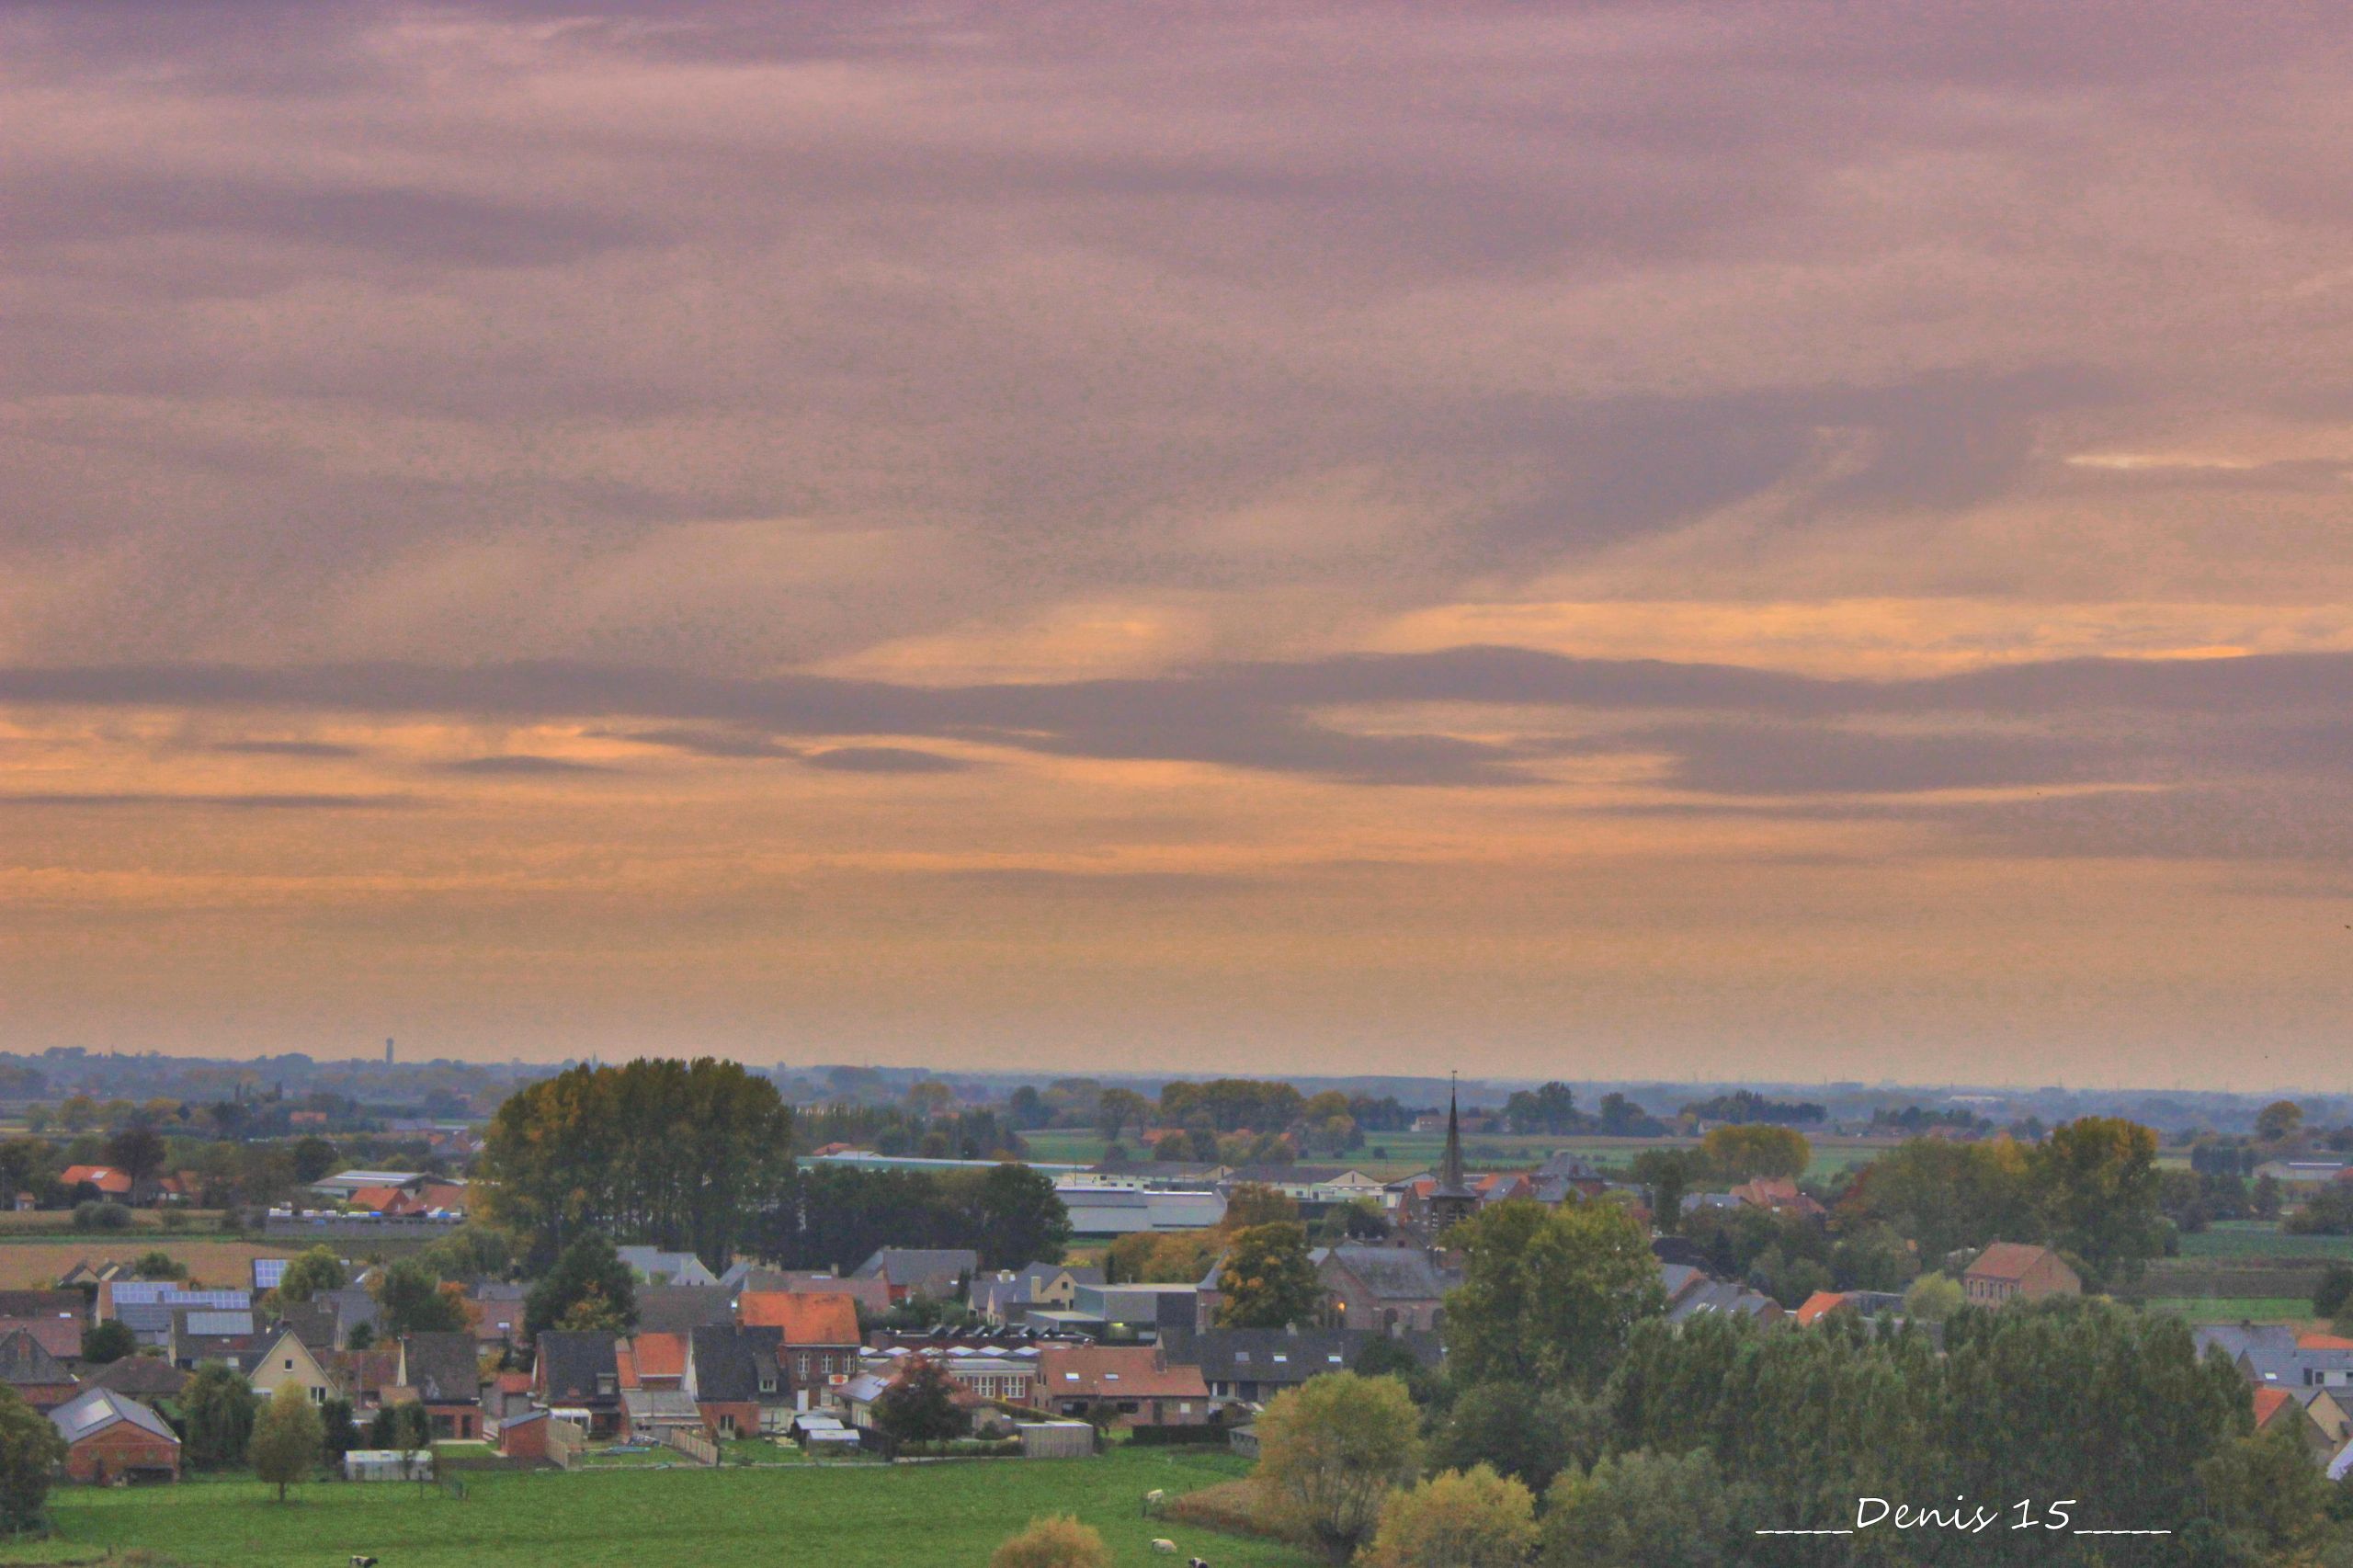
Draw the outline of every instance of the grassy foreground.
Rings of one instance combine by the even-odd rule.
[[[1154,1487],[1175,1494],[1240,1476],[1245,1466],[1225,1452],[1117,1449],[1093,1460],[991,1460],[877,1466],[788,1465],[745,1470],[469,1474],[462,1502],[399,1483],[306,1485],[282,1506],[266,1487],[247,1481],[209,1481],[127,1490],[62,1487],[51,1495],[59,1533],[50,1541],[0,1548],[0,1563],[98,1562],[108,1551],[141,1549],[188,1568],[339,1568],[352,1552],[379,1556],[388,1568],[643,1568],[648,1562],[692,1562],[699,1568],[983,1568],[995,1544],[1041,1513],[1072,1512],[1100,1530],[1121,1568],[1157,1568],[1169,1561],[1148,1549],[1157,1535],[1224,1568],[1309,1568],[1310,1559],[1290,1547],[1140,1517],[1141,1497]]]

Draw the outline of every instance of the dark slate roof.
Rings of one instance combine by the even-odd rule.
[[[1461,1281],[1459,1277],[1437,1267],[1427,1253],[1419,1248],[1343,1245],[1330,1249],[1330,1259],[1357,1278],[1378,1298],[1392,1300],[1436,1300]]]
[[[139,1402],[105,1389],[90,1389],[51,1413],[50,1418],[70,1445],[125,1421],[176,1446],[180,1441],[162,1417]]]
[[[1586,1159],[1566,1152],[1555,1152],[1541,1164],[1534,1174],[1539,1177],[1586,1181],[1601,1179],[1599,1171]]]
[[[740,1403],[762,1399],[758,1384],[763,1375],[774,1381],[774,1391],[766,1397],[774,1400],[789,1394],[790,1381],[778,1362],[777,1352],[783,1335],[778,1328],[714,1326],[697,1328],[691,1332],[688,1352],[697,1400],[706,1403]]]
[[[43,1386],[72,1385],[75,1381],[72,1373],[28,1332],[19,1328],[0,1338],[0,1381],[17,1386]]]
[[[160,1358],[131,1355],[93,1369],[83,1380],[84,1388],[104,1388],[137,1399],[148,1401],[176,1397],[191,1375],[172,1366]]]
[[[1347,1369],[1376,1338],[1390,1337],[1426,1366],[1436,1364],[1443,1353],[1438,1335],[1418,1332],[1388,1337],[1370,1330],[1318,1329],[1221,1329],[1164,1340],[1165,1356],[1170,1364],[1197,1366],[1207,1381],[1298,1383],[1320,1374]]]
[[[618,1401],[618,1369],[614,1337],[609,1333],[546,1331],[540,1335],[538,1352],[551,1403],[574,1405]],[[599,1394],[599,1376],[610,1379],[611,1393]]]
[[[727,1288],[717,1286],[641,1286],[636,1290],[639,1331],[649,1333],[686,1334],[697,1328],[722,1324],[732,1321],[733,1314]]]
[[[475,1340],[469,1332],[412,1334],[403,1340],[407,1385],[417,1389],[421,1401],[435,1404],[459,1404],[477,1403],[481,1394]]]
[[[0,1290],[0,1318],[70,1317],[85,1322],[89,1316],[90,1300],[79,1290]]]
[[[305,1348],[315,1354],[333,1349],[336,1346],[337,1312],[330,1302],[318,1301],[285,1304],[279,1313],[281,1325],[293,1333]]]
[[[208,1361],[222,1361],[241,1373],[250,1373],[267,1352],[271,1336],[250,1335],[180,1335],[175,1336],[174,1348],[176,1354],[195,1367]]]
[[[879,1249],[854,1271],[854,1277],[870,1278],[885,1273],[894,1285],[910,1288],[931,1283],[952,1287],[957,1276],[977,1272],[979,1259],[975,1250],[957,1248],[927,1249],[887,1248]]]

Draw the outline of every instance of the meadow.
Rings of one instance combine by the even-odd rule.
[[[2310,1327],[2316,1323],[2310,1299],[2281,1297],[2160,1297],[2147,1299],[2139,1303],[2146,1311],[2174,1313],[2194,1324],[2283,1323]]]
[[[363,1552],[392,1568],[642,1568],[646,1562],[682,1562],[716,1568],[983,1568],[995,1544],[1041,1514],[1072,1512],[1101,1531],[1120,1568],[1162,1568],[1148,1542],[1163,1535],[1221,1568],[1309,1568],[1313,1560],[1289,1546],[1141,1517],[1141,1497],[1156,1487],[1174,1494],[1235,1478],[1245,1465],[1222,1450],[1116,1449],[1097,1459],[1061,1461],[1001,1460],[883,1466],[801,1464],[715,1470],[467,1474],[463,1500],[399,1483],[305,1485],[283,1506],[260,1483],[229,1479],[124,1490],[63,1487],[51,1494],[58,1533],[48,1541],[0,1546],[0,1563],[80,1563],[138,1550],[185,1568],[316,1568]]]
[[[2282,1258],[2353,1261],[2353,1236],[2302,1235],[2283,1233],[2275,1222],[2250,1221],[2218,1222],[2204,1231],[2183,1235],[2179,1240],[2180,1256],[2186,1258],[2214,1259],[2235,1261],[2256,1258]]]

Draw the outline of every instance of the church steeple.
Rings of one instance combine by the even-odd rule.
[[[1447,1136],[1441,1163],[1427,1205],[1427,1216],[1430,1236],[1436,1237],[1458,1221],[1471,1218],[1479,1207],[1479,1195],[1469,1185],[1465,1175],[1460,1127],[1459,1093],[1450,1073]]]
[[[1441,1187],[1461,1189],[1464,1185],[1464,1172],[1459,1118],[1459,1096],[1455,1085],[1454,1074],[1449,1073],[1449,1100],[1445,1143],[1439,1176]]]

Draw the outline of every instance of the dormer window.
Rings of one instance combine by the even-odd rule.
[[[610,1396],[616,1392],[616,1374],[598,1373],[597,1377],[597,1390],[599,1396]]]

